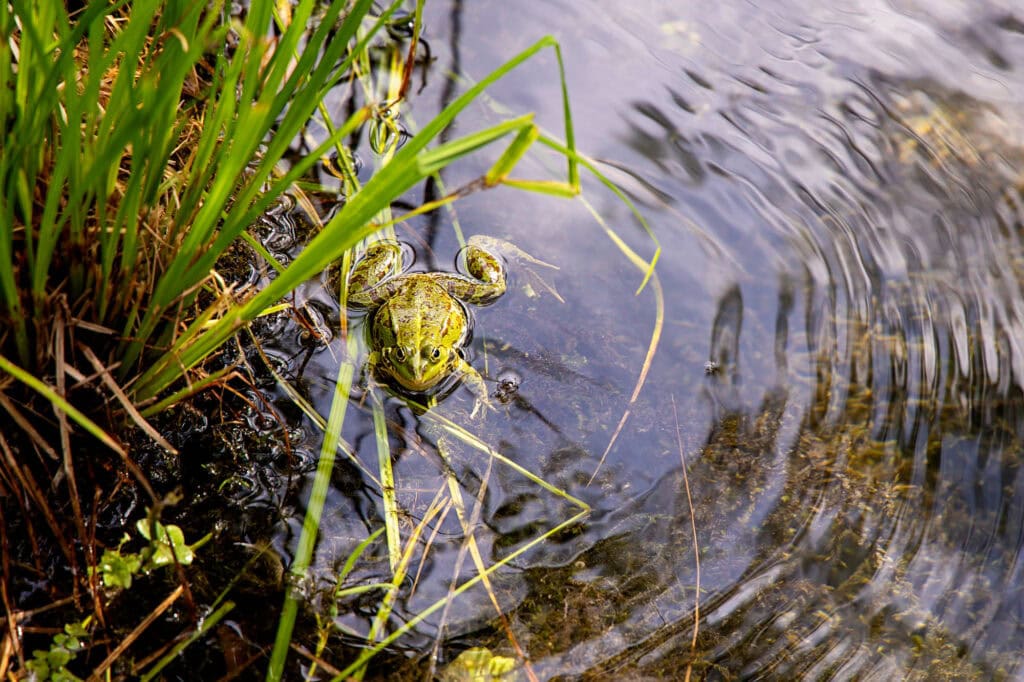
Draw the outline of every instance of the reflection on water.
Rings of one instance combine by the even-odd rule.
[[[1024,12],[1013,2],[773,2],[768,8],[737,0],[681,3],[428,2],[427,36],[436,60],[433,77],[411,104],[421,121],[457,94],[445,69],[478,78],[544,33],[554,31],[565,51],[580,148],[598,159],[641,205],[665,251],[657,270],[666,292],[665,331],[641,398],[592,486],[587,484],[630,398],[656,320],[652,290],[633,296],[639,277],[580,204],[500,191],[471,196],[456,207],[469,232],[497,233],[562,268],[555,281],[566,303],[528,296],[513,271],[509,296],[477,315],[473,362],[490,378],[517,377],[480,433],[510,459],[594,508],[585,521],[518,557],[495,575],[493,588],[505,625],[485,590],[470,590],[398,642],[412,660],[440,642],[440,662],[475,644],[514,655],[507,632],[512,630],[539,678],[681,678],[688,665],[709,677],[998,677],[1019,675],[1024,616],[1024,479],[1024,313],[1022,227],[1024,216]],[[480,497],[478,548],[489,561],[501,559],[576,513],[572,504],[470,447],[440,458],[436,435],[400,401],[387,402],[400,505],[414,525],[453,470],[468,501]],[[337,476],[317,560],[326,582],[382,513],[377,487],[355,470]],[[473,575],[455,513],[440,516],[418,556],[416,580],[398,599],[396,625],[447,594],[453,577]],[[498,85],[495,100],[557,129],[559,97],[544,59]],[[431,270],[458,246],[436,211],[407,236]],[[585,191],[599,212],[641,250],[651,249],[624,209],[595,183]],[[304,369],[311,397],[326,414],[337,358],[322,352]],[[364,463],[377,457],[370,417],[356,410],[344,433]],[[368,598],[343,604],[339,624],[365,634],[374,611]],[[386,552],[377,547],[352,575],[369,583],[387,575]],[[461,388],[440,409],[459,416],[472,402]],[[445,179],[453,188],[482,172],[468,162]],[[494,118],[484,109],[459,123],[465,131]],[[692,494],[692,514],[682,476],[684,461]],[[524,175],[544,175],[544,166],[526,164]]]

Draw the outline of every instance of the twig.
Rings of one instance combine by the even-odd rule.
[[[109,371],[87,345],[79,344],[80,349],[93,367],[99,374],[103,382],[122,406],[134,423],[141,429],[154,441],[172,455],[178,454],[177,450],[141,415],[127,396],[111,375]]]
[[[27,467],[23,468],[18,462],[4,437],[0,433],[0,453],[3,457],[8,470],[21,486],[21,490],[27,494],[45,520],[69,564],[73,565],[73,552],[46,498]]]
[[[530,682],[539,682],[530,664],[528,656],[519,643],[510,623],[496,597],[474,534],[480,523],[488,483],[491,474],[494,458],[488,458],[487,467],[480,481],[480,486],[474,498],[474,504],[468,518],[466,516],[466,506],[444,444],[444,438],[439,438],[437,445],[438,453],[445,461],[449,492],[465,536],[465,540],[457,558],[452,583],[449,589],[449,595],[454,589],[468,550],[482,579],[482,583],[488,595],[510,644],[523,664],[523,668]],[[431,657],[431,669],[436,663],[444,628],[452,601],[445,606],[438,628],[438,636],[435,641]]]
[[[119,658],[130,645],[165,611],[179,598],[185,589],[180,585],[167,597],[130,633],[125,638],[93,671],[89,678],[89,682],[100,682],[103,672]]]
[[[688,478],[687,469],[680,430],[675,398],[671,393],[671,401],[681,464],[690,517],[696,567],[695,584],[694,627],[691,643],[691,658],[687,665],[684,682],[689,682],[692,672],[693,660],[696,655],[697,640],[699,631],[700,609],[699,602],[701,575],[698,540],[691,494]]]
[[[6,519],[0,506],[0,567],[2,571],[0,578],[0,599],[2,599],[5,614],[6,630],[3,640],[3,649],[0,653],[0,676],[6,676],[10,658],[12,653],[16,654],[20,668],[24,669],[25,663],[20,643],[17,623],[19,614],[14,611],[8,592],[8,578],[10,574],[10,559],[8,549],[8,540],[6,532]]]
[[[32,423],[28,420],[14,404],[10,402],[4,394],[0,392],[0,405],[15,422],[30,438],[35,444],[53,460],[57,461],[60,459],[56,452],[34,427]]]
[[[9,617],[0,618],[0,626],[7,626],[9,621],[8,618],[13,618],[15,624],[32,618],[40,614],[65,606],[73,601],[73,597],[66,597],[54,601],[35,609],[19,611],[15,611],[9,615]],[[3,521],[2,514],[0,514],[0,531],[3,527]]]
[[[341,670],[319,657],[301,645],[292,641],[290,648],[313,663],[318,667],[322,668],[329,674],[333,676],[338,676],[341,672]]]
[[[217,609],[202,619],[198,628],[194,630],[186,637],[180,641],[145,674],[141,676],[140,682],[147,682],[160,673],[165,666],[169,663],[188,646],[212,628],[228,613],[234,608],[235,604],[229,601],[224,603]]]
[[[95,566],[95,548],[87,543],[84,522],[72,455],[69,426],[66,413],[53,403],[52,408],[58,420],[60,441],[63,460],[63,471],[67,479],[68,491],[76,529],[84,545],[86,561],[89,566]],[[56,365],[56,393],[63,398],[67,398],[65,379],[65,355],[66,301],[62,298],[55,326],[54,349]],[[73,552],[70,557],[71,574],[78,576],[77,557]],[[79,596],[79,583],[75,579],[72,584],[72,591],[77,607]]]

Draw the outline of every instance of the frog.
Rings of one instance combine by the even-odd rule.
[[[491,237],[477,235],[470,238],[460,254],[466,274],[446,272],[409,272],[402,245],[395,240],[381,240],[369,246],[350,274],[347,302],[350,307],[368,310],[367,339],[370,350],[366,368],[370,374],[398,386],[401,392],[416,395],[428,395],[449,386],[454,381],[463,381],[476,398],[470,418],[492,407],[482,375],[466,360],[465,347],[471,337],[471,318],[466,305],[484,306],[492,304],[506,293],[508,270],[504,255],[550,267],[554,267],[530,256],[510,243]]]

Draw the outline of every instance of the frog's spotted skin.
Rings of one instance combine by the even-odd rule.
[[[464,358],[462,349],[469,336],[469,317],[462,302],[480,305],[489,304],[504,294],[506,287],[506,268],[503,260],[485,247],[504,244],[490,238],[473,237],[465,250],[465,266],[470,276],[444,272],[403,273],[402,246],[393,240],[373,244],[354,268],[349,280],[349,305],[372,310],[368,328],[370,350],[369,368],[379,376],[391,379],[403,389],[415,393],[429,392],[450,377],[464,380],[478,399],[473,414],[490,404],[482,377]]]

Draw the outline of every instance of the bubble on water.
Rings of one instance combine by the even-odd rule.
[[[500,371],[497,377],[497,388],[495,394],[495,398],[501,402],[506,403],[513,399],[517,394],[522,382],[522,376],[516,371],[512,369],[505,369]]]
[[[390,20],[386,23],[385,27],[389,35],[395,40],[399,40],[411,38],[414,32],[414,16],[405,12],[399,12],[394,14]]]

